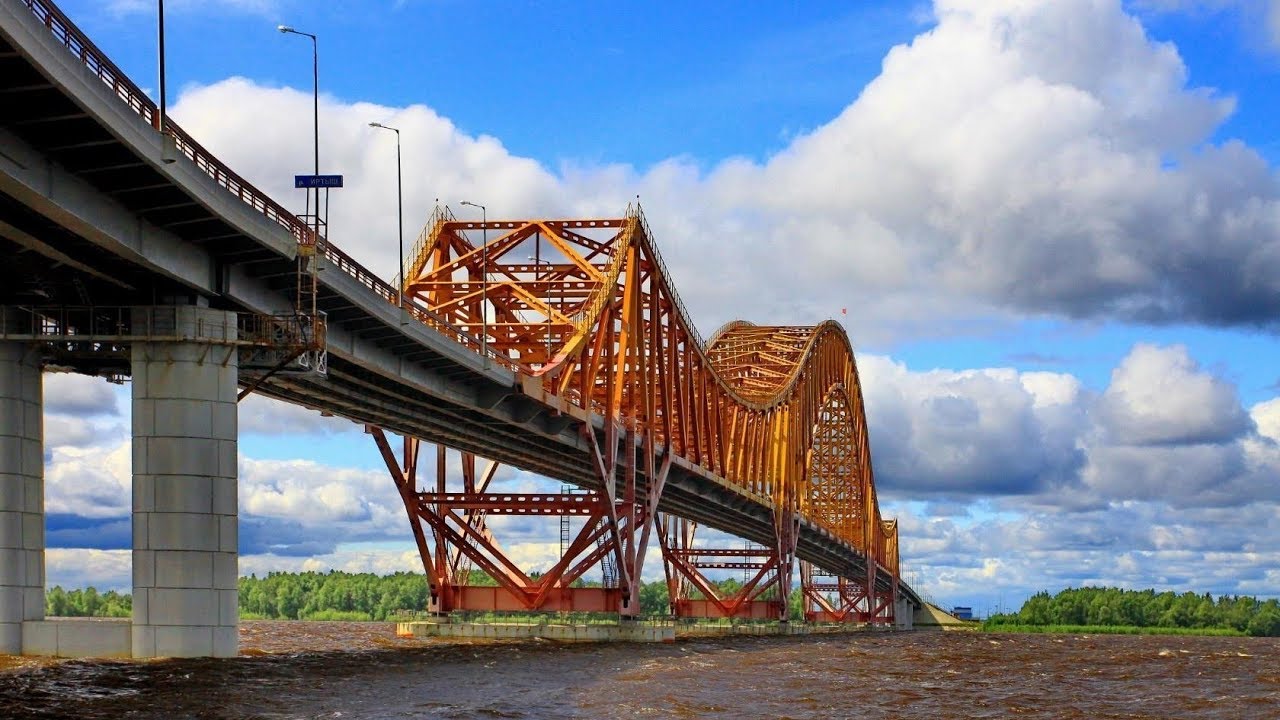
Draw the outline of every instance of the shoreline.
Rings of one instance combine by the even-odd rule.
[[[1190,628],[1168,627],[1072,625],[1024,625],[1020,624],[1000,625],[984,625],[977,628],[980,632],[1012,634],[1076,634],[1099,635],[1140,635],[1230,637],[1250,637],[1247,632],[1224,628]]]

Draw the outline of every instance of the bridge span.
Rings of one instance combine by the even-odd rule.
[[[465,609],[594,610],[635,617],[647,547],[658,542],[675,615],[786,618],[786,601],[798,579],[808,619],[883,624],[907,621],[922,601],[899,577],[897,522],[880,518],[858,373],[849,341],[839,324],[772,328],[736,321],[703,340],[681,302],[638,205],[615,218],[462,221],[438,207],[406,259],[406,277],[395,285],[373,275],[323,235],[321,222],[296,216],[241,178],[169,119],[48,0],[20,0],[0,7],[0,369],[0,651],[151,656],[234,655],[237,648],[237,400],[253,391],[365,424],[405,504],[437,612]],[[52,369],[131,379],[133,403],[133,619],[125,635],[44,620],[42,372]],[[486,519],[502,514],[570,517],[559,562],[537,574],[513,561]],[[576,487],[559,493],[510,493],[489,485],[500,462]],[[744,539],[747,546],[713,547],[695,537],[700,525]],[[742,589],[724,594],[712,579],[726,569],[746,573]],[[499,589],[471,587],[467,567],[480,568]],[[461,473],[447,473],[449,451],[461,453]],[[590,571],[604,578],[599,587],[577,583]],[[422,447],[436,446],[434,473]]]

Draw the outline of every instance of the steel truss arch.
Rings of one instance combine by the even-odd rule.
[[[586,421],[580,425],[594,455],[603,525],[611,533],[627,533],[609,541],[626,612],[632,612],[650,528],[657,528],[668,566],[690,567],[692,530],[661,521],[656,507],[673,457],[713,474],[772,512],[775,538],[756,584],[777,585],[775,599],[788,597],[798,535],[803,522],[819,526],[864,559],[867,592],[874,595],[878,571],[897,577],[897,526],[879,516],[860,382],[853,351],[843,327],[831,320],[814,326],[760,326],[744,321],[730,322],[704,342],[686,312],[638,205],[632,205],[622,218],[459,221],[447,208],[437,208],[407,259],[403,296],[419,310],[469,334],[522,376],[521,388],[603,419],[603,430]]]

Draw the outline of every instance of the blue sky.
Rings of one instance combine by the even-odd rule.
[[[1089,582],[1276,595],[1280,590],[1280,417],[1277,322],[1280,305],[1280,143],[1272,130],[1280,101],[1280,4],[1269,0],[985,1],[752,4],[463,3],[449,0],[348,4],[274,0],[170,1],[168,13],[170,107],[176,120],[245,176],[290,206],[302,204],[287,178],[310,169],[310,43],[275,31],[281,22],[320,36],[322,171],[345,173],[348,186],[335,195],[333,237],[343,248],[388,277],[395,268],[392,148],[366,122],[389,121],[405,129],[407,232],[414,235],[434,201],[480,200],[501,215],[614,214],[639,193],[682,295],[704,335],[732,317],[788,324],[840,317],[859,350],[880,487],[892,510],[903,515],[905,563],[939,600],[981,606],[1016,602],[1033,591]],[[242,407],[242,520],[297,540],[287,557],[242,546],[242,569],[402,567],[410,542],[370,442],[350,424],[259,401]],[[152,3],[65,1],[63,8],[140,86],[155,88],[155,21]],[[117,451],[120,438],[104,431],[96,440],[52,451],[51,478]],[[95,518],[69,495],[50,544],[84,548],[73,528],[120,522],[123,514]],[[127,393],[117,389],[95,410],[64,413],[66,421],[127,428]],[[331,515],[300,502],[345,477],[347,490],[337,493]],[[67,555],[50,570],[52,579],[90,580]],[[99,583],[127,582],[127,562],[112,554]],[[530,558],[547,548],[537,530],[520,528]],[[334,544],[329,523],[341,514],[354,541]],[[1262,524],[1276,532],[1219,531],[1223,522]]]
[[[320,37],[321,89],[348,100],[364,100],[392,106],[426,103],[451,119],[467,133],[498,136],[511,151],[553,165],[562,160],[624,161],[644,165],[682,154],[710,163],[735,154],[759,157],[782,146],[787,136],[826,121],[874,75],[883,52],[921,27],[923,10],[897,3],[822,2],[751,7],[732,2],[635,5],[620,3],[483,3],[403,1],[353,4],[289,2],[170,3],[166,22],[170,84],[212,83],[233,75],[309,89],[312,85],[309,40],[276,34],[277,24],[290,25]],[[98,1],[62,4],[130,75],[149,87],[156,84],[154,9],[147,3],[120,3],[115,13]]]

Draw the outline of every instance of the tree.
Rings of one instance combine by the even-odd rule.
[[[1040,591],[1027,600],[1018,613],[1018,621],[1025,624],[1034,625],[1046,625],[1051,624],[1051,607],[1052,601],[1047,591]]]
[[[67,593],[60,586],[56,586],[46,594],[46,615],[55,617],[68,616],[70,608]]]
[[[1280,636],[1280,610],[1275,607],[1275,601],[1271,601],[1255,614],[1249,622],[1247,628],[1248,635],[1257,637],[1275,637]]]
[[[669,590],[665,579],[643,584],[640,589],[640,599],[641,613],[649,615],[667,615],[671,613]]]

